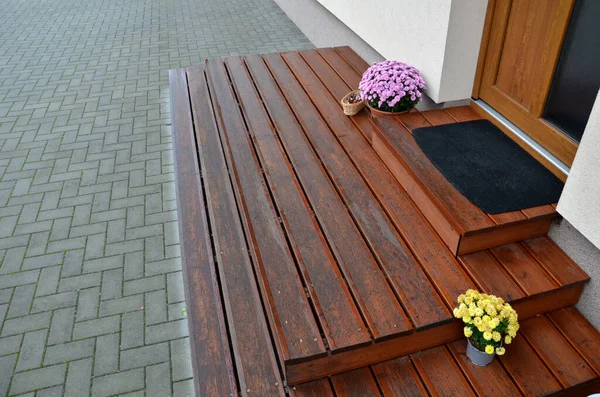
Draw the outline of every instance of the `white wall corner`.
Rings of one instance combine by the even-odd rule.
[[[557,211],[566,219],[584,236],[596,247],[600,248],[600,119],[600,91],[597,96],[572,166],[566,183],[558,204]]]
[[[471,97],[477,65],[478,56],[485,22],[488,0],[452,0],[448,28],[448,32],[444,50],[442,72],[439,91],[436,101],[441,102],[463,100]]]

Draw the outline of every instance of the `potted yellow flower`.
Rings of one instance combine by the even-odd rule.
[[[490,363],[496,355],[502,355],[506,352],[503,343],[507,345],[511,343],[519,328],[518,316],[514,309],[500,298],[493,295],[484,294],[471,289],[459,296],[458,301],[459,306],[455,308],[453,313],[455,317],[461,319],[465,323],[464,334],[468,338],[467,355],[475,365],[484,366]]]

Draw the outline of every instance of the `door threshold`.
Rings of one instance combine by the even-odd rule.
[[[570,172],[570,167],[568,166],[528,135],[517,126],[481,99],[472,99],[472,103],[491,117],[492,121],[496,121],[500,128],[506,131],[510,137],[522,146],[534,157],[548,168],[550,166],[555,169],[549,169],[561,179],[566,180]]]

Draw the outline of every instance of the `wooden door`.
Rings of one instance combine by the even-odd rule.
[[[573,8],[575,0],[490,0],[489,7],[493,7],[493,11],[487,49],[481,81],[479,97],[516,125],[570,167],[579,145],[542,117],[558,60]]]

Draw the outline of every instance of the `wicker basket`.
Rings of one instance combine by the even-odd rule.
[[[360,90],[354,90],[345,95],[340,101],[345,115],[352,116],[358,113],[365,105],[365,99],[359,102],[353,103],[348,103],[348,98],[352,95],[356,93],[360,93]]]

